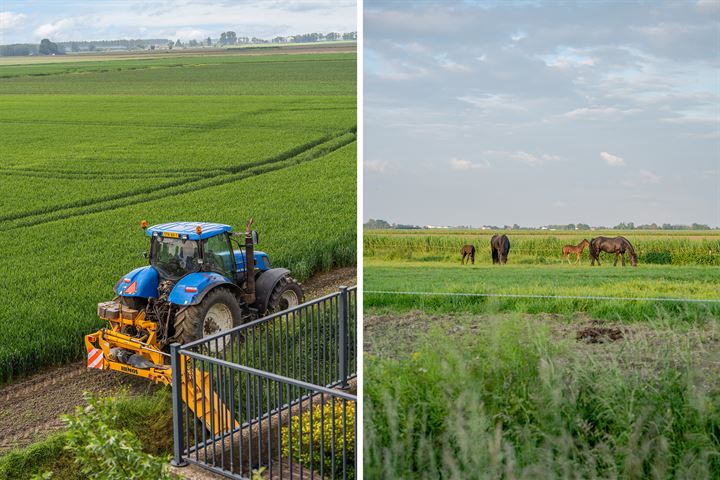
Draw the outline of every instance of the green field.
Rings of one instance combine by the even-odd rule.
[[[0,269],[0,325],[0,383],[50,364],[79,359],[84,351],[82,336],[101,325],[95,314],[96,302],[112,297],[112,287],[119,276],[145,262],[141,254],[148,246],[138,226],[141,218],[153,223],[193,219],[241,225],[252,215],[261,239],[260,248],[269,253],[275,266],[288,266],[301,281],[316,272],[356,262],[355,220],[356,188],[356,58],[354,54],[253,56],[232,55],[3,66],[0,70],[0,129],[2,133],[0,177],[0,238],[3,263]]]
[[[720,303],[622,299],[618,297],[720,300],[720,271],[717,267],[719,232],[619,232],[632,241],[639,253],[639,267],[612,267],[612,257],[604,254],[601,267],[590,267],[586,252],[580,266],[560,265],[560,247],[600,234],[588,232],[508,232],[512,246],[508,265],[492,266],[486,232],[400,232],[374,231],[365,233],[364,246],[364,366],[365,478],[720,478]],[[475,265],[460,266],[460,246],[473,242],[479,250]],[[501,297],[373,293],[377,291],[517,295]],[[612,297],[616,300],[581,298],[528,298],[523,296]]]
[[[581,311],[599,318],[631,322],[666,316],[678,321],[694,321],[720,318],[720,303],[679,302],[637,301],[580,298],[566,299],[431,295],[409,295],[377,294],[372,291],[531,295],[586,297],[612,297],[688,299],[719,299],[720,272],[716,267],[648,265],[637,267],[614,267],[608,262],[600,267],[548,265],[462,266],[458,263],[381,261],[371,259],[364,262],[364,304],[366,308],[390,311],[418,310],[444,312],[509,312],[568,314]]]

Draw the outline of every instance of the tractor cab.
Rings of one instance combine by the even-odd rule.
[[[201,271],[215,272],[237,282],[244,279],[247,265],[245,247],[233,239],[232,227],[223,224],[186,222],[176,222],[157,225],[146,229],[146,234],[151,237],[150,254],[150,265],[155,268],[160,276],[172,280],[177,280],[189,274]],[[253,251],[255,268],[262,272],[270,269],[271,265],[268,256],[263,252]],[[252,231],[253,244],[257,243],[257,232]]]

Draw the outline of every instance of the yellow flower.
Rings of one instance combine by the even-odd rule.
[[[281,435],[282,450],[283,456],[293,458],[308,467],[312,466],[319,471],[322,465],[325,476],[330,476],[333,464],[333,451],[335,455],[335,474],[342,477],[343,455],[346,459],[349,479],[354,479],[355,443],[355,402],[338,399],[327,401],[324,405],[315,405],[311,411],[304,411],[301,416],[296,415],[290,419],[289,426],[283,427]]]

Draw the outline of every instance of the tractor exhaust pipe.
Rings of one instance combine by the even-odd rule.
[[[248,305],[254,304],[256,300],[256,291],[254,269],[255,271],[254,246],[254,241],[251,227],[253,220],[251,217],[246,224],[245,239],[246,261],[246,289],[245,300]]]

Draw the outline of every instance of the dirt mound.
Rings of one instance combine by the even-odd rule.
[[[604,343],[613,342],[624,338],[624,331],[619,328],[613,327],[590,326],[577,331],[576,338],[579,341],[583,341],[587,343]]]

